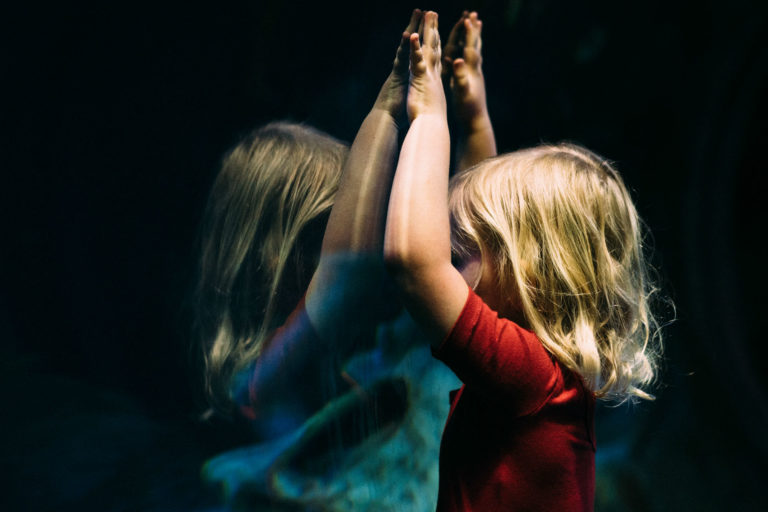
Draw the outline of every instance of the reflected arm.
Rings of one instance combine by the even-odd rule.
[[[361,126],[348,155],[335,201],[325,233],[322,247],[320,265],[330,255],[341,252],[363,252],[380,253],[383,241],[383,232],[387,203],[393,175],[399,133],[397,124],[391,114],[384,110],[375,107],[366,117]]]
[[[451,31],[445,49],[443,73],[443,80],[451,91],[453,106],[458,126],[457,149],[458,172],[464,170],[486,159],[497,155],[496,141],[487,106],[485,81],[482,69],[481,39],[482,23],[477,13],[465,11]]]
[[[310,284],[306,298],[307,310],[310,318],[322,337],[351,337],[339,331],[340,325],[348,323],[348,317],[354,315],[357,327],[369,326],[387,312],[388,308],[376,303],[387,299],[382,292],[383,264],[382,259],[384,231],[388,201],[394,173],[398,147],[399,127],[398,120],[405,118],[405,102],[408,83],[408,41],[421,19],[422,13],[418,9],[413,11],[410,21],[401,38],[391,72],[382,87],[372,109],[363,122],[353,143],[344,166],[342,177],[324,237],[319,264]]]

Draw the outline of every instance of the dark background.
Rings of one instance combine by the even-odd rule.
[[[255,1],[226,4],[144,6],[134,3],[87,6],[33,4],[4,9],[0,17],[2,97],[2,262],[0,304],[2,431],[2,496],[14,509],[185,510],[205,508],[214,498],[197,483],[199,466],[207,456],[237,443],[194,421],[199,410],[189,363],[189,316],[184,306],[194,276],[196,231],[206,196],[222,153],[250,128],[275,118],[305,122],[350,142],[385,76],[413,4],[397,1],[304,5]],[[440,11],[443,37],[463,8],[477,9],[484,22],[484,63],[490,106],[500,150],[507,151],[544,141],[575,140],[617,162],[654,237],[649,240],[664,289],[677,305],[677,320],[666,332],[665,366],[657,402],[618,410],[604,409],[598,428],[598,510],[759,510],[764,504],[762,489],[768,457],[768,352],[765,341],[766,283],[765,145],[768,114],[768,15],[764,2],[645,2],[513,0],[505,2],[450,2],[417,6]]]

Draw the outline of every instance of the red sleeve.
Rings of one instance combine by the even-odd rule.
[[[535,413],[557,389],[562,387],[562,377],[560,369],[534,333],[521,327],[512,321],[499,317],[471,288],[466,303],[452,330],[439,348],[433,354],[452,369],[468,388],[481,389],[492,396],[502,397],[506,407],[513,408],[517,415]]]
[[[283,325],[266,340],[259,356],[235,378],[233,393],[242,415],[251,421],[256,436],[263,440],[274,438],[299,426],[337,392],[339,368],[338,351],[333,343],[319,338],[309,320],[303,298]]]

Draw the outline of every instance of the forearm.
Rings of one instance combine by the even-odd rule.
[[[469,168],[486,159],[497,155],[497,151],[495,137],[489,115],[487,111],[474,121],[466,125],[461,127],[457,142],[457,169],[459,172]]]
[[[458,317],[467,296],[468,288],[458,271],[451,264],[450,229],[448,202],[448,187],[450,156],[450,143],[446,115],[446,106],[440,76],[440,55],[436,13],[429,11],[424,15],[422,47],[418,38],[411,36],[411,79],[408,95],[408,114],[413,121],[403,144],[396,172],[389,204],[384,249],[385,261],[410,313],[436,346],[445,337]]]
[[[468,288],[458,271],[451,265],[449,212],[448,205],[449,137],[445,116],[423,116],[416,118],[404,142],[392,190],[385,237],[385,260],[407,308],[434,346],[438,347],[455,323],[466,300]]]
[[[452,92],[454,110],[458,124],[456,163],[459,172],[471,167],[484,160],[497,154],[494,134],[487,107],[485,80],[482,69],[481,42],[482,23],[475,12],[468,13],[466,10],[451,32],[447,48],[448,60],[452,67],[447,70],[451,80],[446,81]],[[463,46],[458,39],[463,38]]]
[[[450,146],[447,123],[444,116],[434,115],[423,115],[416,118],[410,128],[403,144],[391,193],[385,240],[385,255],[390,266],[408,273],[426,265],[450,263],[450,226],[447,199]]]
[[[334,206],[331,213],[323,241],[321,258],[340,252],[368,252],[381,253],[387,203],[394,170],[394,161],[397,150],[398,130],[396,123],[389,113],[374,107],[363,122],[353,143],[346,161]]]

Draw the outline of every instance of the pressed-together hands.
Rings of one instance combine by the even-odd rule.
[[[437,343],[445,338],[466,300],[468,289],[460,274],[451,264],[449,211],[448,206],[448,182],[450,162],[450,140],[446,111],[446,100],[441,77],[442,60],[436,13],[428,12],[424,14],[421,36],[413,34],[410,39],[411,75],[407,101],[407,109],[411,124],[402,146],[390,197],[384,244],[384,259],[407,309],[431,339]]]
[[[393,64],[392,70],[382,87],[373,108],[387,111],[396,121],[402,116],[406,98],[406,94],[409,81],[409,59],[408,54],[411,35],[417,32],[423,18],[423,12],[418,9],[414,9],[409,22],[401,38]]]
[[[437,13],[429,11],[424,14],[419,32],[410,35],[410,82],[408,91],[407,106],[409,120],[413,122],[417,116],[434,114],[445,117],[446,111],[446,102],[441,79],[441,52],[440,37],[438,32]]]
[[[437,13],[429,12],[422,15],[419,32],[410,35],[410,72],[411,76],[407,102],[409,121],[413,121],[417,115],[428,113],[445,115],[445,89],[449,89],[457,121],[457,168],[461,171],[497,154],[495,138],[487,106],[484,76],[482,71],[481,38],[482,24],[476,12],[464,11],[457,23],[453,26],[445,46],[445,51],[441,52],[440,38],[437,28]],[[435,79],[441,76],[443,84]]]
[[[481,40],[482,23],[477,13],[464,11],[461,17],[452,28],[445,46],[443,61],[443,77],[445,84],[451,91],[457,119],[468,129],[488,117],[484,78],[482,70]]]
[[[496,156],[497,152],[495,137],[487,108],[485,82],[482,70],[481,40],[482,23],[479,19],[477,13],[464,11],[457,23],[453,26],[445,46],[443,76],[445,87],[451,91],[453,109],[458,122],[457,153],[457,167],[459,171],[466,169],[490,157]]]
[[[452,28],[443,52],[441,48],[436,12],[425,13],[418,9],[414,9],[409,22],[403,34],[394,59],[392,70],[381,89],[374,107],[387,111],[396,119],[400,116],[406,97],[406,88],[409,83],[409,59],[410,63],[410,102],[416,109],[408,114],[410,120],[423,110],[418,108],[421,103],[427,109],[442,107],[441,97],[433,87],[435,70],[441,76],[446,89],[450,90],[455,113],[462,129],[469,132],[487,128],[489,121],[482,64],[482,23],[476,12],[464,11]]]

